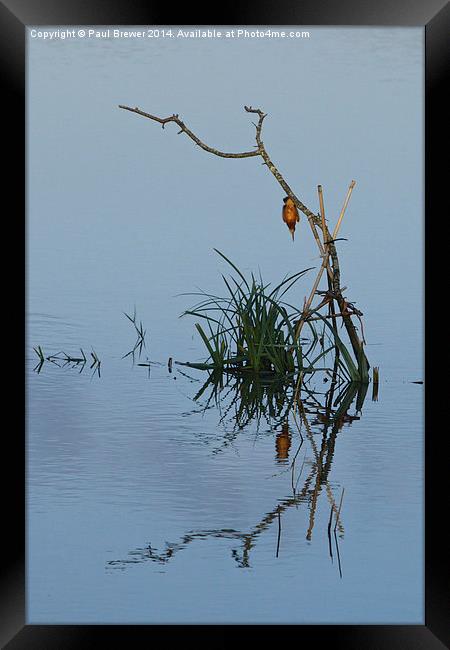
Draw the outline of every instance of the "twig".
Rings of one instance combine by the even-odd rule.
[[[203,143],[184,123],[176,113],[171,116],[166,118],[160,118],[145,112],[136,107],[134,108],[123,105],[119,105],[119,108],[133,112],[139,115],[160,123],[164,129],[165,124],[172,122],[176,123],[181,129],[180,133],[184,133],[204,150],[217,156],[228,158],[241,158],[254,157],[260,155],[260,151],[258,150],[239,153],[228,153],[222,152]]]

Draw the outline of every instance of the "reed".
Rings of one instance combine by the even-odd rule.
[[[39,361],[37,365],[34,369],[39,374],[46,360],[47,361],[61,368],[79,368],[79,372],[82,372],[87,362],[87,358],[85,353],[81,347],[80,350],[82,357],[69,354],[62,350],[55,354],[44,356],[41,346],[38,346],[33,348],[37,355],[38,355]],[[101,362],[94,349],[90,354],[92,361],[90,368],[94,370],[93,374],[97,373],[100,378],[100,370]]]
[[[38,345],[37,347],[33,347],[33,349],[36,353],[38,357],[40,362],[43,363],[45,359],[44,354],[42,350],[41,346]]]
[[[143,348],[146,348],[145,340],[146,330],[144,330],[142,321],[137,322],[136,308],[135,307],[133,317],[125,312],[124,313],[125,317],[133,324],[137,337],[136,341],[132,349],[121,357],[125,358],[131,355],[134,363],[136,350],[138,352],[138,356],[140,359],[142,352]]]
[[[202,319],[203,325],[196,321],[195,326],[209,355],[202,363],[185,363],[192,368],[233,373],[250,373],[262,375],[291,376],[300,373],[312,373],[318,370],[330,370],[333,365],[335,356],[339,351],[339,364],[346,378],[351,381],[359,381],[360,373],[350,353],[338,335],[336,330],[317,309],[310,310],[308,302],[308,315],[305,319],[305,309],[301,310],[285,301],[286,294],[310,268],[298,272],[284,279],[273,288],[261,278],[255,278],[253,272],[248,279],[234,263],[218,250],[214,249],[231,267],[235,273],[229,277],[222,276],[227,292],[223,297],[204,292],[183,295],[201,295],[204,299],[182,314]],[[310,338],[299,338],[299,323],[308,324]],[[323,329],[319,333],[317,320],[323,322]]]
[[[261,278],[257,279],[253,274],[248,278],[222,253],[215,249],[218,254],[231,266],[236,274],[229,277],[222,276],[227,292],[225,296],[215,296],[202,291],[203,300],[192,308],[185,311],[182,316],[189,315],[204,320],[204,327],[198,321],[195,325],[209,355],[205,364],[195,364],[195,366],[232,372],[247,372],[283,375],[288,373],[293,374],[297,369],[302,368],[302,351],[301,342],[296,342],[294,323],[302,313],[282,298],[309,269],[298,272],[284,279],[274,289]]]

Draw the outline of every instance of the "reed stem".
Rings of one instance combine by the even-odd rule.
[[[297,325],[295,336],[295,340],[298,340],[301,331],[320,281],[324,270],[328,263],[329,253],[329,248],[328,243],[325,239],[326,235],[325,213],[324,209],[322,188],[319,184],[318,188],[319,200],[322,223],[322,228],[324,240],[324,246],[320,248],[323,250],[323,259],[321,267],[314,283],[310,294],[304,308],[302,316]],[[342,208],[332,236],[332,240],[336,239],[338,233],[356,181],[352,181],[350,185]]]

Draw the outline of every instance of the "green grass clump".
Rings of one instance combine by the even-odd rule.
[[[293,373],[302,368],[302,350],[300,342],[295,340],[295,321],[300,318],[301,311],[281,299],[289,289],[310,269],[306,269],[286,278],[273,289],[260,278],[256,279],[252,272],[250,280],[221,252],[214,249],[233,269],[237,275],[228,278],[222,275],[227,291],[226,297],[215,296],[202,291],[200,295],[204,296],[204,300],[182,314],[201,318],[204,322],[203,327],[198,321],[195,326],[201,337],[209,355],[205,364],[188,364],[199,368],[243,372],[282,374]]]

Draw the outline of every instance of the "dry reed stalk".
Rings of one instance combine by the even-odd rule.
[[[343,206],[333,233],[332,239],[335,239],[339,230],[341,222],[347,207],[354,187],[356,183],[354,180],[352,180],[349,187]]]
[[[327,239],[327,231],[325,219],[325,214],[324,207],[322,186],[320,184],[318,187],[319,203],[322,220],[323,241],[327,249],[329,248],[329,244],[326,244]],[[335,317],[335,311],[334,302],[332,299],[328,304],[329,315],[333,320],[333,327],[335,338],[337,335],[337,323]],[[332,293],[333,291],[334,267],[333,265],[333,274],[331,277],[328,273],[327,279],[329,292]],[[336,349],[336,355],[339,355],[339,351]]]
[[[297,340],[300,334],[308,312],[325,268],[328,263],[329,252],[329,248],[326,241],[324,241],[323,255],[323,259],[321,267],[315,281],[309,297],[304,308],[302,316],[299,321],[295,333],[295,340]],[[332,240],[335,240],[339,231],[341,224],[344,215],[354,187],[356,183],[352,181],[347,192],[347,194],[336,225],[333,231]],[[325,234],[326,228],[323,201],[322,187],[318,185],[319,198],[322,221],[322,227],[325,240]]]
[[[327,238],[326,234],[327,230],[325,220],[325,216],[323,203],[322,186],[320,185],[318,186],[319,198],[320,209],[321,215],[321,223],[323,235],[324,245]],[[324,258],[327,247],[323,245],[316,230],[316,226],[312,220],[313,219],[308,218],[308,222],[310,226],[319,249],[320,254],[323,260]],[[326,266],[328,275],[331,282],[334,276],[331,268],[328,262],[328,258],[326,258]]]
[[[333,269],[331,272],[327,263],[328,281],[329,290],[335,294],[335,299],[341,312],[345,312],[346,306],[346,302],[342,296],[342,291],[340,287],[340,276],[339,263],[334,242],[336,235],[335,233],[332,238],[327,229],[328,239],[327,241]],[[362,344],[358,336],[350,314],[343,315],[343,321],[349,337],[353,350],[356,359],[359,359],[361,354],[368,370],[370,365],[362,348]],[[338,221],[341,221],[347,206],[352,190],[356,183],[352,181]],[[312,229],[315,231],[314,223],[318,225],[320,222],[319,216],[315,220],[308,219]],[[330,301],[329,306],[331,316],[334,311],[334,302]],[[337,332],[337,327],[335,319],[333,319],[333,329]],[[324,248],[318,243],[321,254]],[[313,232],[317,243],[318,239],[317,233]],[[323,230],[323,220],[321,224]]]

